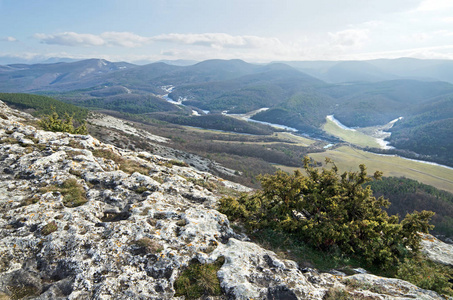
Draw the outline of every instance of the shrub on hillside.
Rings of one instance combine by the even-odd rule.
[[[349,255],[360,257],[372,265],[387,269],[399,264],[404,258],[418,253],[421,238],[416,232],[427,232],[431,227],[428,222],[434,213],[427,211],[410,213],[400,222],[397,216],[390,216],[383,210],[390,202],[382,197],[375,198],[370,187],[364,187],[363,184],[372,180],[367,174],[365,165],[360,165],[360,172],[346,172],[340,175],[336,166],[327,158],[327,162],[332,164],[332,168],[319,170],[309,165],[309,159],[305,157],[304,166],[307,176],[298,171],[291,175],[280,171],[273,175],[267,175],[260,177],[262,189],[252,194],[244,194],[238,198],[228,197],[220,200],[220,211],[228,215],[230,219],[242,221],[249,230],[271,228],[291,233],[301,240],[307,242],[321,250],[338,249]],[[377,171],[373,177],[380,180],[382,173]]]
[[[65,113],[64,118],[60,117],[57,112],[53,111],[51,114],[46,116],[39,121],[39,125],[42,129],[50,131],[59,132],[67,132],[73,134],[88,134],[86,126],[86,122],[77,127],[74,127],[73,120],[73,116],[71,116],[67,113]]]

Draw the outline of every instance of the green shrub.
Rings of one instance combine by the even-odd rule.
[[[60,118],[57,112],[53,111],[52,113],[46,116],[39,121],[39,126],[44,130],[58,132],[67,132],[73,134],[89,134],[86,127],[86,123],[82,123],[81,125],[76,128],[73,124],[73,116],[71,116],[67,113],[64,114],[64,118]]]
[[[453,268],[445,266],[424,259],[420,257],[412,259],[405,259],[403,263],[398,266],[396,277],[410,282],[421,288],[426,289],[433,290],[441,294],[445,294],[453,297],[453,293],[452,284],[448,281],[453,279]]]
[[[176,291],[175,296],[184,296],[188,299],[196,299],[205,296],[218,296],[222,294],[220,283],[217,276],[218,271],[224,263],[224,258],[220,257],[213,264],[202,264],[195,260],[191,261],[187,269],[183,271],[179,277],[175,280],[174,287]]]
[[[220,199],[220,212],[227,214],[231,220],[242,221],[250,231],[268,228],[290,233],[298,239],[308,243],[321,250],[328,251],[339,249],[344,253],[365,260],[368,264],[385,269],[392,268],[405,258],[418,253],[421,238],[416,232],[427,232],[431,227],[428,222],[434,213],[425,211],[408,214],[400,224],[397,216],[388,216],[383,208],[389,206],[389,201],[381,197],[376,200],[370,187],[363,187],[363,184],[372,180],[367,174],[365,165],[360,165],[360,172],[346,172],[340,175],[335,165],[327,159],[333,166],[329,169],[318,170],[311,166],[309,158],[305,158],[304,165],[307,176],[298,171],[291,175],[280,171],[273,175],[266,175],[259,178],[263,189],[251,194],[243,194],[237,198],[229,197]],[[379,180],[382,174],[377,171],[373,177]]]

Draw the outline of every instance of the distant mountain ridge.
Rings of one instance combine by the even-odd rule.
[[[355,82],[373,82],[400,79],[409,79],[425,81],[445,81],[453,84],[453,60],[402,58],[397,59],[381,59],[358,61],[282,61],[282,62],[310,75],[330,83]]]
[[[439,60],[422,60],[405,58],[394,60],[347,61],[337,62],[278,62],[265,65],[251,64],[241,60],[209,60],[184,66],[159,62],[141,66],[122,62],[111,62],[101,59],[94,59],[65,63],[25,65],[19,64],[0,66],[0,92],[38,93],[52,96],[64,101],[84,107],[106,109],[123,113],[140,114],[159,119],[194,126],[201,123],[208,128],[220,128],[212,116],[208,122],[198,120],[207,110],[212,115],[246,113],[263,108],[269,108],[251,117],[256,120],[288,126],[310,135],[325,137],[321,129],[327,115],[333,114],[340,122],[350,127],[365,127],[385,124],[401,116],[404,120],[394,128],[392,142],[404,149],[427,155],[433,155],[437,161],[450,164],[451,143],[445,144],[429,137],[436,134],[436,125],[443,124],[442,136],[449,137],[453,129],[449,120],[453,116],[444,108],[449,106],[453,92],[453,61]],[[408,143],[405,139],[417,136],[417,143]],[[431,112],[429,118],[423,113],[424,107]],[[433,118],[434,113],[443,111],[440,118]],[[421,143],[430,143],[430,147],[420,147]]]

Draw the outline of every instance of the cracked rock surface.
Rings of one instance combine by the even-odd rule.
[[[214,209],[221,192],[232,193],[249,189],[192,168],[178,165],[169,159],[148,153],[123,150],[100,142],[89,135],[75,135],[42,131],[29,124],[34,120],[30,115],[13,110],[0,101],[0,109],[3,113],[0,119],[0,299],[175,299],[174,281],[194,258],[201,263],[211,263],[223,256],[225,261],[217,274],[224,295],[215,299],[322,299],[330,288],[346,289],[350,295],[370,299],[443,299],[434,292],[423,290],[401,280],[380,278],[367,274],[348,276],[321,274],[313,270],[303,273],[295,262],[278,258],[276,254],[248,241],[247,236],[234,233],[226,216]],[[347,280],[363,282],[362,286],[381,285],[379,289],[361,289],[359,283],[349,288]]]

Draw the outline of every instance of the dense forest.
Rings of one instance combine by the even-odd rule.
[[[49,95],[66,102],[89,108],[102,109],[140,115],[151,113],[160,113],[157,117],[168,122],[221,130],[229,130],[239,128],[224,120],[216,122],[206,116],[190,117],[192,110],[208,110],[215,115],[223,111],[231,113],[245,113],[266,107],[270,109],[251,117],[256,120],[284,125],[298,129],[300,134],[308,134],[313,137],[334,141],[321,130],[327,115],[334,114],[339,121],[349,127],[358,127],[383,125],[399,117],[404,117],[392,127],[391,145],[413,157],[420,155],[425,159],[452,166],[451,152],[452,128],[452,106],[453,84],[436,80],[436,73],[422,67],[429,65],[433,68],[442,69],[438,62],[396,60],[397,68],[387,62],[350,62],[272,63],[265,65],[250,64],[240,60],[210,60],[183,67],[171,65],[160,62],[142,66],[94,59],[70,63],[8,66],[0,70],[0,90],[14,92],[32,92]],[[415,80],[404,68],[413,70],[416,65],[434,77],[429,80]],[[167,102],[163,96],[168,93],[164,86],[174,87],[169,95],[173,100],[185,99],[183,107]],[[175,112],[186,112],[186,117],[175,117]],[[390,73],[376,71],[389,68]],[[348,83],[347,78],[358,78]],[[332,74],[323,73],[324,69]],[[86,70],[91,70],[86,77]]]
[[[88,110],[74,105],[59,101],[50,97],[43,96],[30,94],[16,93],[0,93],[0,100],[4,101],[4,102],[20,109],[30,109],[32,114],[36,116],[48,115],[55,111],[57,113],[60,115],[64,115],[66,113],[74,117],[75,120],[81,121],[86,120],[88,114]]]
[[[376,196],[383,196],[389,199],[391,203],[387,210],[392,215],[397,214],[403,217],[414,210],[418,211],[427,210],[435,212],[432,222],[434,226],[433,233],[442,235],[453,240],[453,194],[439,190],[431,186],[406,178],[384,177],[379,181],[375,181],[368,183]]]
[[[275,130],[269,126],[257,123],[253,123],[233,118],[219,114],[213,114],[198,116],[179,114],[168,114],[156,113],[147,115],[155,119],[175,124],[191,126],[232,132],[239,133],[261,135],[267,135],[272,134]]]

